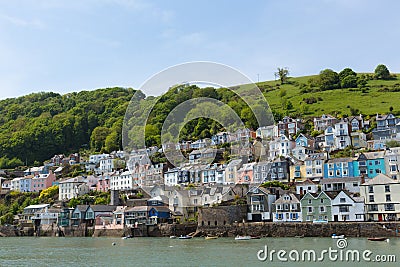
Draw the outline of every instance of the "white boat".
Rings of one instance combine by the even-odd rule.
[[[179,238],[180,239],[191,239],[194,237],[187,235],[183,236],[182,234]]]
[[[332,237],[334,239],[341,239],[345,238],[345,235],[339,235],[333,234]]]
[[[239,236],[239,235],[235,237],[235,240],[250,240],[251,238],[251,236]]]
[[[172,239],[176,239],[177,237],[173,235],[168,238]]]
[[[206,240],[218,239],[218,236],[206,236],[205,239]]]

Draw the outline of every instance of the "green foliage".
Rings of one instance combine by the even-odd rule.
[[[121,127],[114,125],[119,119],[121,124],[128,103],[133,95],[134,90],[122,88],[107,88],[91,91],[85,91],[63,95],[52,93],[36,93],[17,98],[4,99],[0,101],[0,154],[3,158],[0,162],[4,167],[13,168],[21,165],[26,161],[30,165],[35,161],[42,162],[55,154],[78,150],[83,146],[93,143],[93,149],[102,149],[108,136],[93,135],[93,140],[90,140],[93,130],[98,127],[104,127],[111,130],[105,130],[101,133],[113,134],[110,141],[116,132],[119,137],[121,133]],[[120,147],[120,137],[117,141],[117,146]]]
[[[288,190],[289,188],[289,186],[279,181],[267,181],[269,182],[265,182],[259,186],[266,188],[273,187],[279,187],[285,190]]]
[[[345,77],[341,80],[341,87],[344,88],[356,88],[357,86],[357,81],[358,81],[356,76],[350,75]]]
[[[388,69],[385,65],[381,64],[379,64],[375,69],[374,74],[376,79],[381,79],[386,80],[391,78],[391,77],[390,73]]]
[[[286,68],[278,68],[276,69],[279,71],[275,72],[275,76],[279,77],[281,84],[285,84],[283,83],[287,82],[288,77],[289,73],[289,70]]]
[[[386,147],[391,148],[396,147],[400,147],[400,142],[395,140],[392,140],[388,141],[384,144],[386,144]]]
[[[0,158],[0,169],[13,169],[19,166],[22,166],[23,164],[23,163],[20,159],[13,157],[15,158],[10,159],[5,156],[4,156]]]
[[[347,68],[343,69],[339,74],[339,78],[341,82],[342,81],[347,77],[351,76],[356,77],[357,75],[356,71],[355,73],[351,68]]]
[[[68,204],[68,207],[73,208],[74,208],[81,203],[80,202],[77,198],[73,198],[71,199],[70,200]]]
[[[322,70],[319,75],[319,85],[322,90],[327,90],[340,88],[340,83],[339,76],[337,73],[330,69],[324,69],[326,70]]]

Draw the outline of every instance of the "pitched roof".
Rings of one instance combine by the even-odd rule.
[[[315,183],[309,179],[306,179],[306,180],[302,182],[296,183],[296,186],[311,185],[315,185]]]
[[[378,174],[377,176],[372,179],[369,180],[362,184],[363,185],[377,185],[392,184],[396,184],[400,183],[383,174]]]
[[[352,158],[348,157],[342,158],[343,157],[339,158],[335,158],[328,160],[327,164],[328,163],[332,163],[345,162],[352,162],[353,160]]]

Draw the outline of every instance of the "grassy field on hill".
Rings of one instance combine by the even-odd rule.
[[[304,116],[318,116],[322,114],[343,115],[345,114],[350,115],[353,108],[353,112],[361,113],[367,115],[373,115],[377,113],[388,113],[391,106],[394,114],[400,114],[400,75],[396,74],[397,79],[389,80],[368,80],[365,88],[355,88],[337,89],[322,91],[302,93],[302,86],[306,85],[310,79],[317,77],[317,75],[294,78],[289,78],[289,83],[281,85],[279,81],[272,81],[260,82],[258,85],[263,92],[272,110],[288,114],[300,114]],[[306,104],[304,99],[316,98],[316,102],[311,104]],[[294,108],[288,109],[284,109],[289,100]]]

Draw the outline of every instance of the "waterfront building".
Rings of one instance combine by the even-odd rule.
[[[285,193],[278,199],[273,203],[272,208],[273,212],[272,213],[273,222],[301,222],[302,220],[302,214],[300,202],[298,196],[292,193]]]
[[[364,221],[364,197],[356,197],[352,195],[345,191],[340,191],[332,200],[332,221]]]
[[[400,183],[383,174],[379,174],[374,178],[369,180],[362,184],[361,183],[360,195],[365,198],[366,214],[366,220],[371,221],[379,221],[400,220]]]
[[[258,222],[265,221],[272,221],[272,205],[280,195],[281,189],[279,188],[264,188],[259,186],[250,188],[246,195],[248,206],[248,210],[247,217],[248,221]]]
[[[326,221],[324,222],[332,221],[332,200],[339,192],[331,192],[323,191],[319,193],[312,193],[308,192],[301,198],[300,203],[301,201],[302,215],[303,221],[307,222],[320,221]]]
[[[324,162],[324,178],[339,178],[350,177],[354,177],[354,170],[353,159],[351,158],[336,158],[328,160],[325,164]]]

